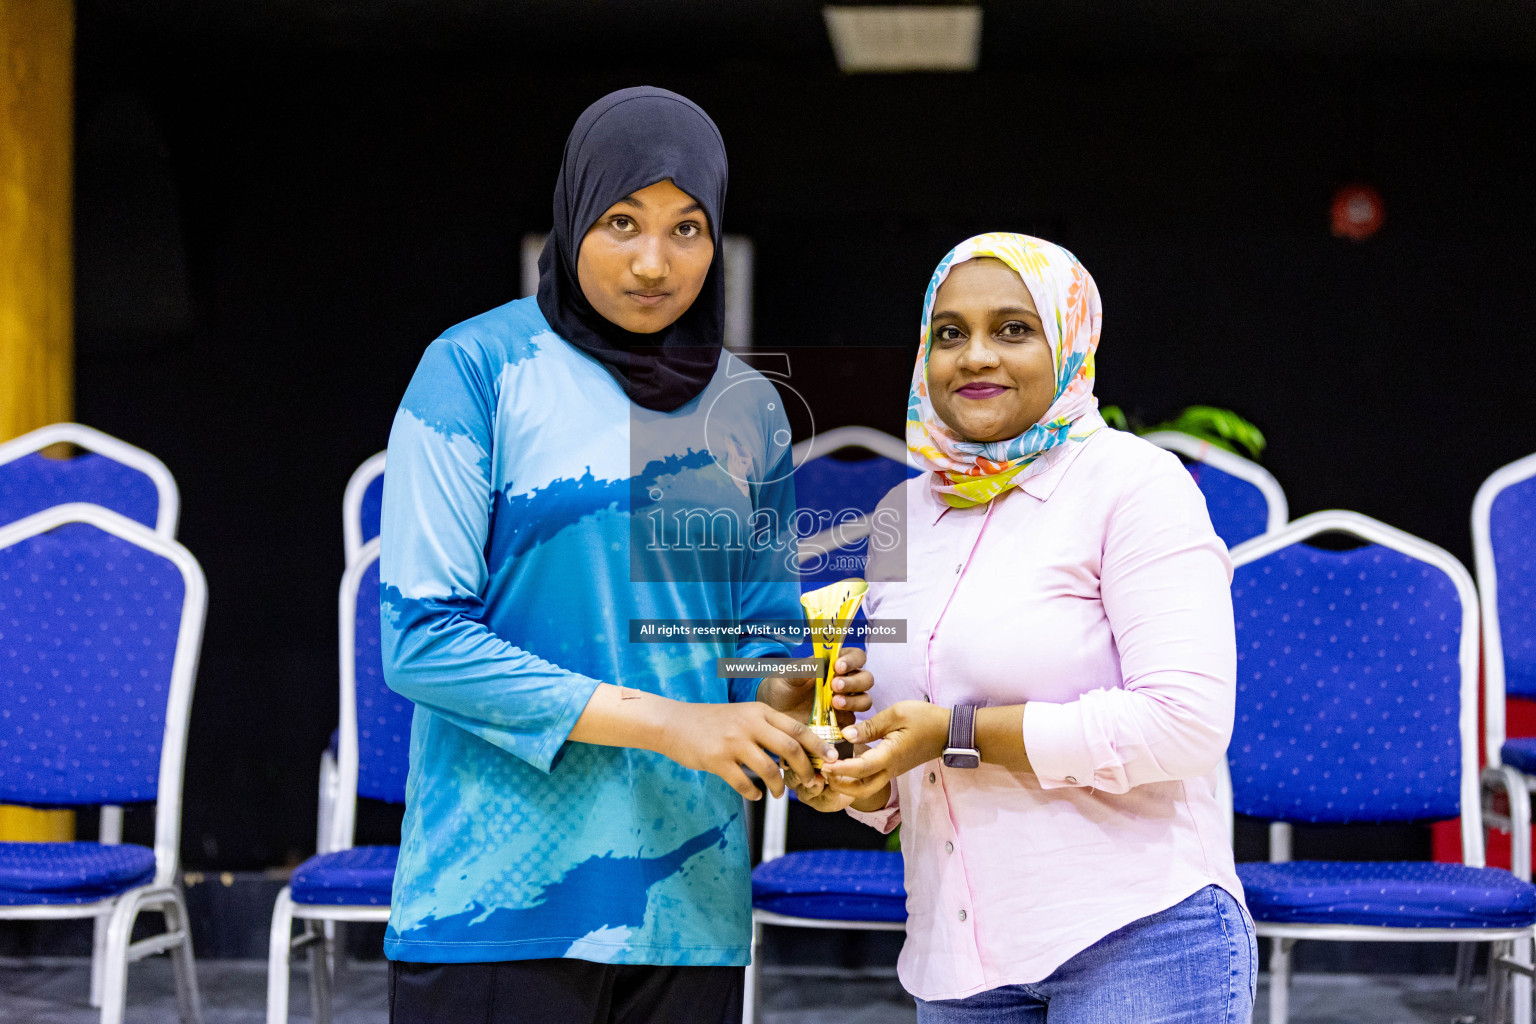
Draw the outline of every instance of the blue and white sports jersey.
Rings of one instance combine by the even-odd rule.
[[[742,965],[750,946],[750,876],[742,798],[722,780],[646,751],[567,742],[567,737],[599,681],[693,702],[753,700],[757,681],[716,678],[715,658],[789,654],[788,646],[767,641],[631,642],[632,619],[800,619],[788,516],[793,504],[787,420],[773,385],[727,353],[702,395],[670,414],[635,406],[604,368],[551,332],[533,298],[509,303],[450,329],[427,349],[397,414],[390,437],[382,518],[382,651],[388,685],[415,702],[403,836],[385,948],[392,960],[458,962],[564,957],[619,964]]]

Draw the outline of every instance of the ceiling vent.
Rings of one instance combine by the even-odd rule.
[[[982,12],[978,5],[861,5],[824,7],[824,16],[840,70],[849,73],[945,72],[973,71],[977,68]]]

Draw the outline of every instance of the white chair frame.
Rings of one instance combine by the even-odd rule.
[[[345,488],[343,502],[343,527],[345,564],[350,566],[360,552],[365,542],[362,536],[361,513],[363,499],[370,484],[385,472],[386,452],[381,451],[364,461],[352,474]]]
[[[1145,439],[1163,448],[1180,454],[1250,483],[1259,489],[1266,499],[1268,514],[1266,532],[1272,532],[1286,525],[1289,515],[1287,501],[1282,487],[1273,475],[1256,463],[1191,435],[1176,431],[1155,431],[1142,435]]]
[[[759,955],[765,926],[782,926],[834,930],[905,931],[905,923],[809,918],[774,913],[753,908],[752,913],[751,961],[745,974],[743,1024],[756,1024],[761,995]],[[789,796],[786,789],[786,795],[775,798],[765,790],[761,863],[767,863],[785,855]]]
[[[1230,554],[1236,568],[1320,534],[1337,531],[1405,554],[1445,572],[1456,588],[1462,610],[1458,663],[1461,671],[1459,729],[1461,744],[1460,825],[1463,865],[1485,867],[1483,824],[1479,797],[1477,708],[1478,614],[1477,592],[1469,573],[1455,557],[1439,547],[1359,513],[1334,510],[1307,515],[1278,530],[1239,544]],[[1497,945],[1490,957],[1489,990],[1491,1007],[1496,994],[1495,976],[1502,971],[1514,973],[1515,1024],[1531,1024],[1531,957],[1536,928],[1460,929],[1422,929],[1370,926],[1255,922],[1258,936],[1272,939],[1269,1003],[1271,1024],[1287,1024],[1291,949],[1298,940],[1432,942],[1514,944],[1514,956],[1501,954]],[[1291,825],[1274,821],[1270,827],[1270,862],[1281,863],[1291,861]]]
[[[331,1019],[332,941],[324,925],[339,922],[386,923],[390,907],[299,904],[293,902],[290,887],[284,887],[276,898],[269,942],[267,1022],[271,1024],[287,1024],[289,1010],[290,966],[292,952],[306,948],[309,954],[313,1013],[316,1024],[329,1024]],[[355,605],[364,573],[379,556],[380,538],[374,538],[364,544],[343,575],[338,596],[339,654],[339,708],[336,799],[323,853],[352,848],[354,842],[359,756],[356,691],[355,642],[356,636]],[[292,924],[296,919],[304,923],[302,934],[292,937]]]
[[[792,448],[793,465],[797,468],[815,457],[850,448],[860,448],[911,468],[917,465],[903,440],[868,427],[848,426],[833,429],[800,442]],[[868,513],[841,517],[829,528],[801,539],[798,543],[796,562],[802,564],[862,540],[873,531]]]
[[[76,423],[66,422],[44,426],[0,445],[0,465],[59,443],[69,443],[108,458],[145,474],[155,485],[159,499],[155,532],[166,538],[175,538],[179,517],[179,490],[168,468],[152,454],[93,428]]]
[[[1510,486],[1536,476],[1536,455],[1531,455],[1498,469],[1479,488],[1472,507],[1471,523],[1476,574],[1481,603],[1484,683],[1484,729],[1486,766],[1481,780],[1486,801],[1484,817],[1491,826],[1510,833],[1513,873],[1529,882],[1532,873],[1530,789],[1536,779],[1502,763],[1502,747],[1506,739],[1506,678],[1498,603],[1497,571],[1491,536],[1491,509],[1498,496]],[[1496,809],[1493,798],[1502,791],[1509,801],[1507,813]]]
[[[853,447],[858,447],[908,466],[917,466],[904,440],[871,428],[845,425],[813,436],[794,445],[792,449],[793,464],[797,467],[814,457]]]
[[[47,920],[95,918],[97,938],[92,962],[91,1005],[101,1007],[101,1024],[121,1024],[124,1015],[128,964],[158,953],[171,953],[180,1018],[186,1024],[197,1024],[201,1013],[188,916],[179,880],[180,821],[188,724],[206,612],[207,590],[204,574],[192,553],[170,538],[103,507],[86,503],[58,505],[0,528],[0,550],[66,524],[86,523],[173,563],[182,575],[184,596],[168,695],[156,794],[154,851],[156,868],[153,880],[116,896],[84,905],[0,906],[0,919]],[[130,938],[139,912],[148,909],[163,913],[167,930],[134,943]]]

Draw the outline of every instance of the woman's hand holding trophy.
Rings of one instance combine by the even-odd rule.
[[[809,712],[809,726],[819,737],[837,745],[840,759],[856,753],[841,733],[843,728],[854,723],[854,713],[871,708],[869,693],[874,677],[863,668],[866,652],[857,648],[841,649],[869,585],[855,577],[802,595],[816,657],[826,659],[826,669],[818,679],[769,680],[777,685],[775,695],[795,695],[793,707],[779,708],[795,716]],[[817,811],[839,811],[853,801],[853,796],[828,789],[819,763],[812,759],[816,774],[803,780],[790,768],[784,770],[784,782],[793,788],[800,800]],[[779,707],[773,699],[767,702]]]

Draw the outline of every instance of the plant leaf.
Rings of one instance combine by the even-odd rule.
[[[1257,460],[1265,448],[1267,443],[1261,431],[1253,424],[1231,410],[1208,406],[1192,406],[1183,410],[1172,420],[1152,429],[1179,431],[1196,437],[1222,449]]]

